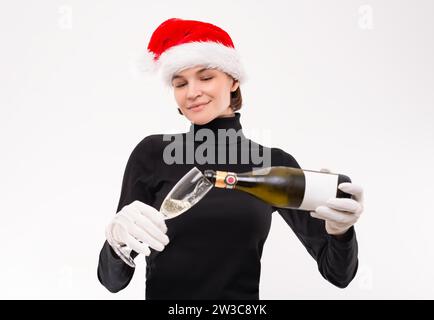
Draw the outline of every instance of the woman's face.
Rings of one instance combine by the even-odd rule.
[[[227,74],[216,69],[209,69],[200,66],[182,70],[175,74],[172,80],[172,86],[174,90],[174,94],[176,101],[184,116],[190,120],[194,124],[202,125],[207,123],[218,117],[230,116],[234,113],[230,106],[230,93],[237,90],[239,83]]]

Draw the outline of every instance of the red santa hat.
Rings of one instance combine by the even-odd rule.
[[[177,18],[172,18],[165,21],[153,32],[147,48],[148,54],[146,65],[148,70],[156,71],[160,72],[164,82],[169,85],[171,84],[172,76],[178,72],[191,67],[200,66],[217,69],[230,75],[241,83],[245,80],[245,76],[240,58],[228,33],[222,29],[212,24],[204,22],[192,20],[185,20]]]

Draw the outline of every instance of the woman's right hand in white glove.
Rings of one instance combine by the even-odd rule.
[[[167,230],[163,215],[157,210],[151,206],[139,201],[135,201],[130,204],[123,207],[116,215],[106,227],[106,237],[108,242],[112,247],[115,245],[122,246],[126,246],[138,253],[141,253],[147,256],[151,253],[149,247],[161,252],[170,241],[166,234]]]

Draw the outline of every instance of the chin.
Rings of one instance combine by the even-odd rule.
[[[207,118],[207,119],[192,120],[191,122],[196,125],[202,125],[206,124],[211,121],[211,120]]]
[[[213,119],[212,115],[206,113],[196,114],[192,115],[189,117],[191,122],[194,124],[199,125],[203,125],[213,120]]]

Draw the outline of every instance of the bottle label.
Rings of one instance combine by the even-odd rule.
[[[321,205],[325,205],[326,201],[332,198],[336,198],[336,193],[338,182],[338,174],[331,174],[319,172],[304,170],[305,180],[305,192],[304,197],[299,209],[303,210],[314,211],[317,207]]]
[[[226,188],[232,188],[236,185],[237,181],[236,175],[233,173],[228,172],[228,173],[225,178]]]

